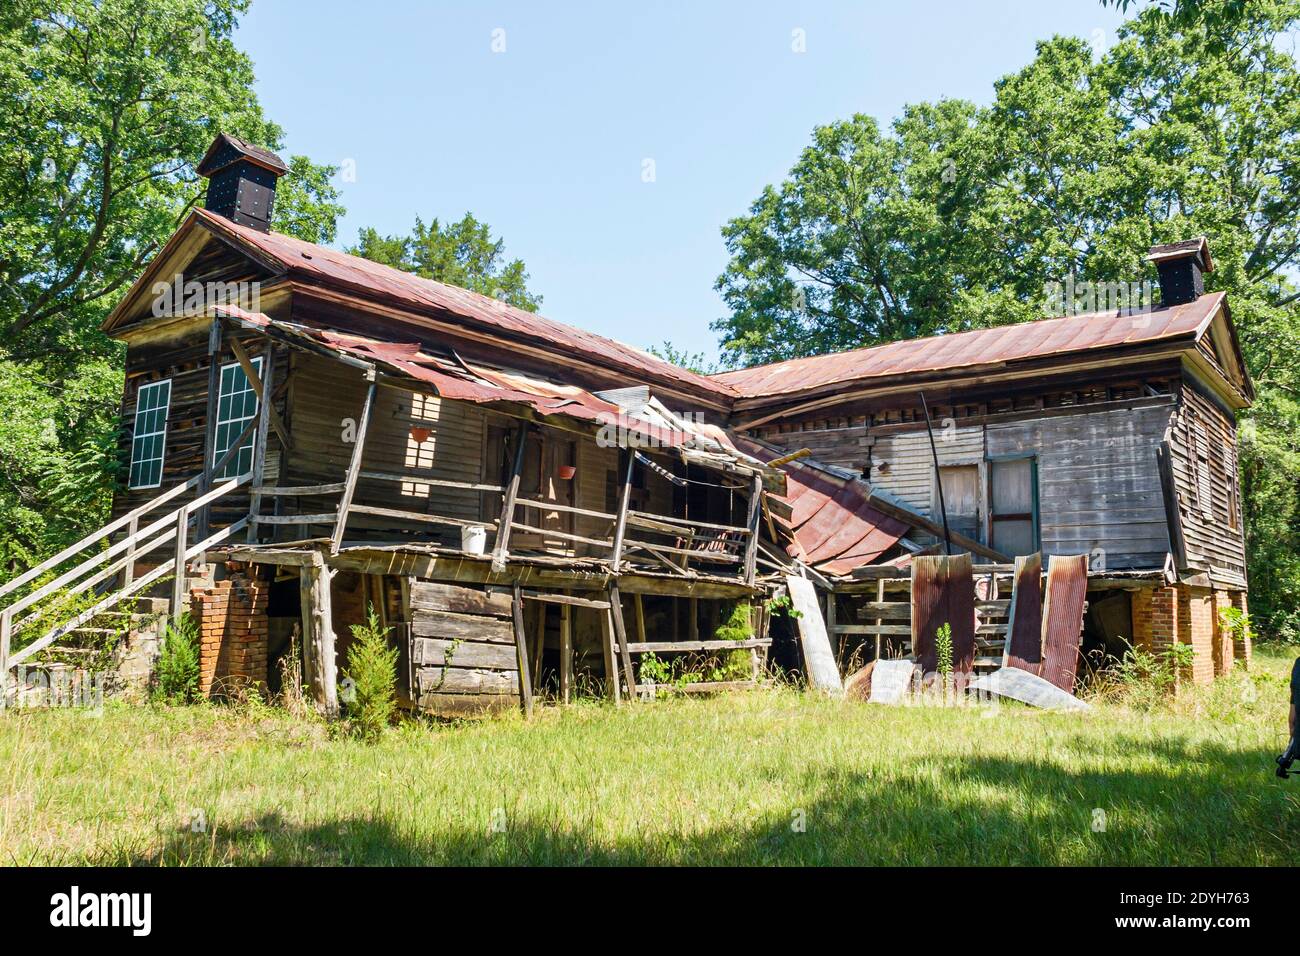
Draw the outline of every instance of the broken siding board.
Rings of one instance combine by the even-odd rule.
[[[479,641],[438,639],[415,637],[412,642],[412,660],[416,665],[451,666],[470,668],[490,668],[504,671],[514,669],[516,664],[516,650],[512,645]]]
[[[511,616],[511,596],[504,591],[490,592],[427,581],[416,581],[411,585],[410,594],[412,609],[423,611],[440,611],[467,614],[491,615],[505,618]]]
[[[794,608],[800,612],[796,621],[809,684],[817,689],[833,693],[842,693],[843,686],[815,590],[811,582],[805,578],[788,575],[786,582]]]
[[[513,631],[509,620],[473,614],[456,614],[447,612],[422,610],[417,608],[413,613],[412,628],[414,636],[487,641],[497,643],[514,643]]]
[[[503,695],[518,695],[518,672],[514,670],[504,671],[453,667],[421,667],[416,670],[417,689],[422,700],[427,695],[460,694]]]
[[[923,675],[936,672],[938,661],[936,633],[946,623],[951,629],[953,673],[964,673],[973,669],[975,653],[975,592],[971,556],[967,553],[949,556],[917,556],[912,559],[912,608],[911,631],[914,655]]]
[[[1043,660],[1037,673],[1063,690],[1072,692],[1078,668],[1088,581],[1088,555],[1064,556],[1052,556],[1049,564],[1044,611]]]

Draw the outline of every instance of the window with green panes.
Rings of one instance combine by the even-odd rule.
[[[161,484],[165,453],[165,443],[171,384],[171,379],[141,385],[138,391],[132,443],[129,476],[129,488],[136,489],[157,487]]]
[[[218,464],[259,410],[257,398],[241,366],[236,362],[222,367],[218,397],[216,428],[214,439],[213,466]],[[249,471],[252,466],[253,448],[256,435],[252,433],[241,445],[217,477],[222,478],[236,477]],[[260,378],[262,357],[251,359],[255,371]]]

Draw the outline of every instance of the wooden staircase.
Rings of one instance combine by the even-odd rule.
[[[199,490],[211,480],[204,473],[166,491],[0,586],[0,710],[7,706],[10,671],[61,642],[98,635],[104,618],[113,614],[117,604],[172,576],[167,612],[174,616],[183,611],[186,592],[185,563],[247,527],[247,517],[190,544],[191,528],[210,505],[249,482],[251,474],[224,481],[205,491]],[[98,599],[15,651],[14,640],[48,615],[48,603],[93,591]],[[158,562],[144,574],[136,577],[137,562]],[[199,492],[190,500],[174,504],[189,492]],[[150,517],[165,506],[172,508],[160,517]]]

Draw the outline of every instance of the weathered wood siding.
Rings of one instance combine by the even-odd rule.
[[[1241,584],[1245,577],[1245,551],[1241,509],[1235,418],[1186,381],[1180,392],[1181,405],[1169,425],[1169,440],[1179,519],[1186,548],[1188,569],[1210,572],[1228,584]]]
[[[180,338],[127,349],[126,378],[121,413],[123,428],[119,451],[124,486],[114,496],[114,518],[146,503],[166,490],[201,473],[204,466],[209,376],[207,327]],[[125,487],[129,469],[137,403],[141,386],[166,379],[171,380],[162,480],[160,487],[135,489]],[[214,528],[248,512],[248,494],[244,488],[215,505],[212,516]],[[286,404],[288,357],[283,347],[277,351],[272,383],[275,407],[283,416]],[[266,478],[273,481],[280,468],[280,447],[274,436],[268,443]],[[252,358],[263,355],[264,339],[241,335],[240,340]],[[226,341],[216,361],[223,366],[237,360]]]
[[[985,458],[985,439],[983,426],[958,426],[950,419],[934,423],[935,435],[934,454],[931,448],[929,436],[923,425],[919,431],[899,431],[882,434],[871,440],[871,469],[869,479],[873,487],[877,486],[928,517],[939,514],[934,479],[934,457],[936,452],[941,467],[982,463]],[[863,461],[860,457],[855,468],[862,469]]]
[[[472,483],[481,481],[486,414],[475,406],[382,386],[377,391],[362,458],[362,471],[401,474],[416,468],[436,479]],[[353,434],[364,404],[367,384],[361,372],[328,359],[304,353],[294,353],[290,375],[289,424],[295,447],[286,464],[286,484],[336,483],[345,477],[354,446],[344,439]],[[476,521],[481,519],[480,494],[474,490],[439,487],[414,479],[402,482],[363,478],[359,481],[353,503]],[[459,547],[459,528],[413,524],[355,514],[349,522],[348,539],[377,538],[384,530],[397,530],[420,539]],[[327,511],[338,499],[334,497],[295,502],[297,512]],[[409,434],[413,425],[429,429],[429,440],[417,444]]]
[[[421,708],[440,714],[473,713],[511,705],[519,693],[519,675],[511,616],[511,599],[508,594],[426,581],[414,581],[410,587],[411,663],[415,679],[414,696]]]
[[[1090,554],[1094,569],[1141,568],[1161,567],[1170,548],[1156,453],[1172,410],[1172,401],[1167,405],[1092,413],[1087,412],[988,427],[987,444],[989,456],[1031,452],[1038,457],[1040,532],[1044,555]]]

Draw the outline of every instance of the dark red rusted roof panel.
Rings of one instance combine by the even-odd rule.
[[[390,342],[274,321],[259,313],[251,313],[234,306],[222,306],[217,311],[265,328],[274,328],[286,334],[308,339],[340,353],[384,365],[392,371],[428,385],[441,397],[474,403],[524,405],[546,415],[561,415],[597,425],[618,424],[627,432],[639,435],[660,447],[676,447],[688,439],[688,435],[625,415],[620,416],[619,407],[578,388],[529,379],[527,389],[509,386],[510,379],[486,369],[462,368],[422,352],[419,343]]]
[[[745,398],[791,394],[844,382],[991,365],[1197,334],[1218,309],[1225,293],[1214,293],[1185,304],[1137,313],[1109,312],[1047,319],[1001,327],[941,335],[827,355],[809,357],[717,374],[712,379],[729,386]]]
[[[724,400],[736,394],[728,385],[678,367],[633,347],[596,334],[577,329],[477,293],[431,280],[356,256],[273,232],[262,233],[199,208],[194,215],[239,243],[247,244],[293,273],[344,286],[400,304],[415,310],[447,313],[491,327],[500,332],[528,339],[550,349],[563,349],[607,367],[617,367],[712,394]]]
[[[781,467],[787,478],[787,493],[783,499],[791,505],[792,515],[789,522],[776,521],[792,532],[794,541],[787,549],[790,554],[828,574],[847,575],[856,567],[871,563],[896,545],[909,526],[870,507],[862,488],[850,481],[837,478],[797,460]],[[762,461],[770,461],[778,455],[764,446],[734,435],[733,441],[739,450]]]
[[[1036,552],[1021,561],[1017,561],[1013,583],[1012,602],[1004,664],[1038,675],[1042,659],[1042,582],[1041,577],[1042,553]]]
[[[965,553],[951,556],[913,556],[911,597],[913,650],[922,674],[933,673],[937,667],[937,630],[947,623],[951,630],[952,668],[954,673],[960,674],[972,671],[975,654],[975,590],[971,554]]]
[[[1050,559],[1047,580],[1043,645],[1043,658],[1038,674],[1069,694],[1073,692],[1079,663],[1083,618],[1088,582],[1088,555],[1066,556],[1055,555]]]

